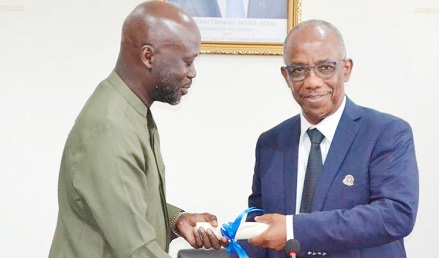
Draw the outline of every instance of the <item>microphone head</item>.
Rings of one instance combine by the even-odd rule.
[[[290,253],[293,252],[297,254],[300,252],[301,247],[299,241],[295,239],[289,239],[286,244],[285,249],[284,247],[285,254],[289,257],[290,257]]]

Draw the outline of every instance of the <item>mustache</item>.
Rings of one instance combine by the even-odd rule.
[[[312,91],[308,91],[300,94],[301,97],[317,97],[327,95],[332,93],[332,90],[323,90],[325,91],[319,90],[310,90]]]

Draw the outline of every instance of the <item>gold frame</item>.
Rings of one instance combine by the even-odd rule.
[[[201,53],[206,54],[219,54],[242,55],[282,55],[283,51],[283,44],[250,43],[244,43],[222,42],[202,42],[201,49]],[[288,31],[292,29],[292,27],[301,21],[301,8],[302,0],[288,0],[288,21],[287,27]],[[161,0],[166,2],[168,0]]]

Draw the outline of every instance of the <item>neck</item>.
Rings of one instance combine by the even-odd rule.
[[[136,78],[140,78],[141,77],[137,75],[133,72],[131,72],[135,70],[125,66],[116,66],[115,71],[126,85],[130,88],[137,97],[149,108],[150,108],[153,102],[152,97],[151,99],[150,95],[147,90],[147,87],[143,86],[146,84],[140,80],[136,80]],[[120,68],[123,67],[127,69]]]

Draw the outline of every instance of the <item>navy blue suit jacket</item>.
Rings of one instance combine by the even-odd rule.
[[[406,257],[403,240],[413,229],[418,205],[418,193],[419,189],[418,174],[412,131],[408,123],[396,117],[356,105],[348,97],[346,105],[332,142],[317,186],[312,213],[306,214],[294,215],[293,220],[295,238],[301,243],[302,249],[299,257],[315,257],[326,253],[326,257],[349,258],[374,258],[378,257],[393,258]],[[256,150],[256,161],[253,180],[252,193],[249,197],[249,206],[265,209],[265,213],[296,214],[297,161],[300,132],[300,116],[296,115],[261,135],[258,140]],[[250,257],[284,257],[283,253],[255,248],[245,245]],[[342,182],[347,175],[354,177],[354,184],[350,186]]]
[[[287,19],[287,0],[249,0],[247,18],[260,18],[283,19]],[[178,6],[194,17],[222,17],[220,9],[217,0],[169,0],[167,1]]]

